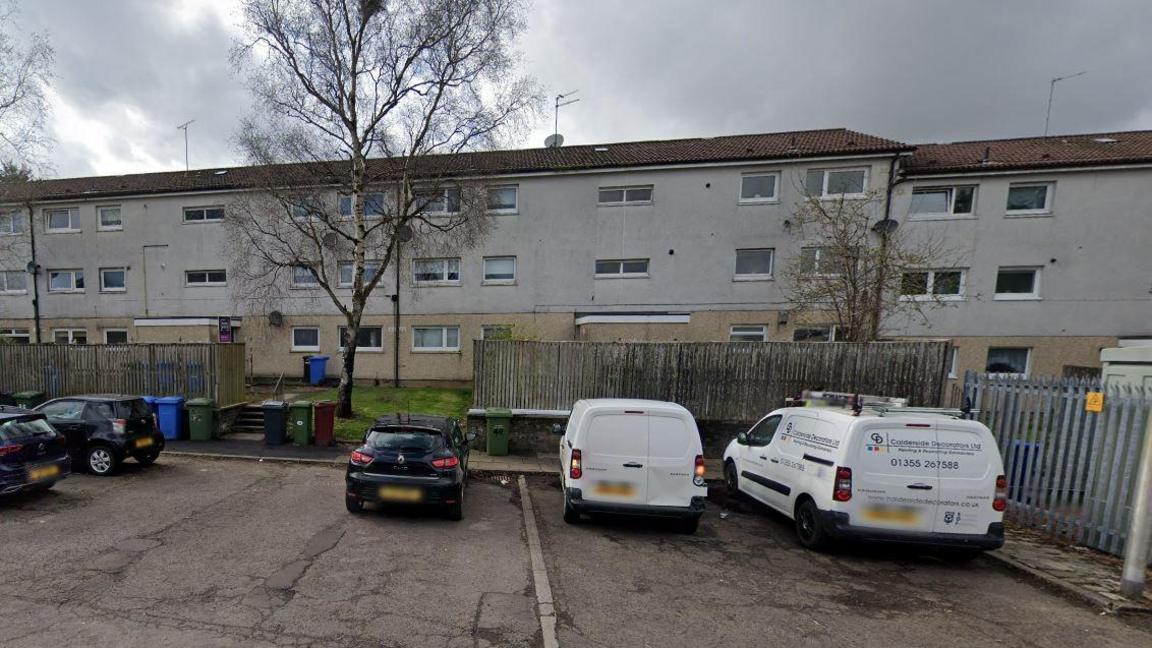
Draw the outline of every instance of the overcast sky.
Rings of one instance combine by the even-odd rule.
[[[570,144],[836,127],[845,127],[911,142],[1026,136],[1042,133],[1050,78],[1087,70],[1087,74],[1058,84],[1052,116],[1052,133],[1152,128],[1152,3],[1147,0],[1070,1],[1056,0],[842,0],[534,0],[521,44],[525,68],[550,95],[579,89],[580,102],[561,110],[560,129]],[[55,141],[50,160],[55,177],[183,169],[185,140],[176,125],[191,119],[191,166],[208,167],[240,163],[231,137],[250,104],[246,89],[227,61],[238,18],[229,0],[19,0],[21,28],[48,32],[57,54],[50,125]],[[539,146],[552,127],[550,114],[515,146]]]

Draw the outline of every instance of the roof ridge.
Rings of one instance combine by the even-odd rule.
[[[1152,129],[1141,129],[1137,130],[1117,131],[1107,131],[1084,133],[1073,133],[1057,135],[988,139],[964,140],[941,142],[933,142],[915,143],[910,145],[918,148],[928,146],[945,146],[967,144],[976,144],[1000,142],[1014,142],[1036,140],[1040,141],[1073,138],[1094,137],[1111,135],[1152,134]]]

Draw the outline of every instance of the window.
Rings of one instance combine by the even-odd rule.
[[[123,226],[120,206],[109,206],[97,207],[98,225],[98,231],[119,231],[123,229]]]
[[[338,267],[339,273],[339,285],[342,287],[352,287],[354,282],[354,275],[355,263],[350,261],[345,262],[340,262]],[[365,283],[369,282],[374,275],[379,271],[380,265],[379,261],[365,261],[363,279]]]
[[[1051,196],[1053,188],[1053,183],[1033,183],[1029,184],[1012,184],[1009,189],[1006,210],[1008,214],[1043,214],[1051,211]]]
[[[764,342],[767,338],[767,327],[764,325],[734,325],[730,327],[730,336],[729,340],[732,342]]]
[[[73,207],[71,208],[62,208],[46,209],[44,213],[46,218],[46,231],[50,233],[81,232],[78,208]]]
[[[0,329],[0,344],[29,344],[31,340],[29,329],[19,329],[9,328],[7,329]]]
[[[128,332],[124,329],[104,329],[104,344],[128,344]]]
[[[1023,268],[1001,267],[998,272],[996,282],[994,300],[1016,300],[1039,299],[1039,268]]]
[[[100,292],[126,292],[126,268],[104,268],[100,269]]]
[[[383,350],[382,339],[383,327],[362,326],[358,329],[357,342],[357,351],[379,352]],[[341,345],[340,350],[343,351],[347,340],[347,327],[341,326],[338,330],[339,339],[341,340]]]
[[[84,274],[83,270],[48,270],[49,284],[48,288],[49,292],[67,293],[74,292],[84,292]]]
[[[0,294],[25,294],[27,291],[27,283],[26,274],[22,271],[0,271]]]
[[[84,410],[85,402],[77,400],[59,400],[47,404],[40,410],[46,417],[54,419],[79,420]]]
[[[734,280],[741,281],[771,279],[773,274],[774,249],[737,249],[736,254],[736,262]]]
[[[461,208],[459,188],[446,188],[441,190],[417,192],[414,206],[418,209],[422,209],[424,214],[440,214],[459,213]]]
[[[760,447],[769,445],[773,439],[776,431],[783,417],[780,415],[776,415],[767,418],[757,424],[747,433],[746,438],[749,446]]]
[[[386,206],[384,193],[375,192],[363,194],[364,209],[365,217],[370,218],[382,217],[386,213],[385,204]],[[353,203],[351,195],[341,195],[339,199],[339,212],[341,216],[347,217],[351,217],[353,212]]]
[[[500,187],[490,187],[487,191],[487,209],[492,212],[503,213],[515,213],[518,209],[518,186],[502,186]]]
[[[773,202],[777,200],[778,173],[773,173],[744,174],[741,179],[741,186],[740,203]]]
[[[840,256],[831,248],[819,247],[807,247],[801,249],[800,262],[800,270],[802,274],[815,277],[824,276],[836,276],[842,273],[844,263]]]
[[[976,186],[957,186],[955,187],[939,187],[917,188],[913,190],[909,210],[909,214],[913,216],[968,216],[973,214]]]
[[[0,235],[17,235],[23,233],[23,219],[22,214],[18,211],[9,211],[5,212],[0,212]]]
[[[485,284],[511,284],[515,282],[516,276],[516,256],[506,256],[504,257],[484,257],[484,276],[483,280]]]
[[[640,278],[648,276],[649,259],[624,259],[620,260],[596,260],[595,265],[595,278]]]
[[[189,286],[224,286],[227,284],[226,275],[226,271],[222,269],[216,270],[198,270],[186,271],[186,284]]]
[[[53,329],[53,342],[56,344],[71,344],[80,345],[87,344],[86,329]]]
[[[950,270],[937,270],[905,272],[902,277],[901,288],[901,297],[911,299],[957,299],[963,296],[965,271],[949,269]]]
[[[955,346],[951,347],[950,356],[948,378],[953,379],[958,378],[958,360],[959,348]]]
[[[1002,348],[989,348],[985,370],[989,373],[1026,376],[1030,373],[1030,348],[1014,348],[1004,347]]]
[[[793,333],[793,341],[800,342],[830,342],[835,341],[836,333],[836,327],[832,325],[826,326],[809,326],[796,328]]]
[[[603,187],[599,189],[598,204],[603,205],[646,204],[652,202],[653,192],[653,185],[644,185],[640,186],[614,187]]]
[[[508,325],[483,325],[481,329],[481,339],[486,340],[508,340],[512,339],[513,327]]]
[[[293,266],[292,287],[297,288],[307,288],[319,286],[319,280],[310,267],[302,266]]]
[[[852,169],[812,169],[807,172],[805,186],[805,190],[809,196],[823,198],[862,197],[866,191],[868,172],[868,168],[854,168]]]
[[[320,352],[319,337],[319,328],[313,327],[297,327],[292,329],[292,336],[291,351],[296,352]],[[341,339],[343,339],[343,328],[341,331]]]
[[[413,351],[459,351],[459,327],[453,326],[436,326],[434,327],[413,327]]]
[[[183,212],[184,216],[184,222],[189,223],[214,222],[221,222],[224,218],[224,208],[220,206],[214,207],[203,207],[185,208]]]
[[[320,198],[315,196],[310,196],[290,203],[289,207],[292,219],[304,221],[310,220],[315,221],[323,220],[324,211],[322,202]]]
[[[460,280],[460,258],[437,258],[435,259],[414,259],[414,279],[417,284],[445,284],[449,283],[458,284]]]

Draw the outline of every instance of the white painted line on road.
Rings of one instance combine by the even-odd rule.
[[[556,619],[552,592],[547,573],[535,516],[525,478],[522,474],[518,478],[518,482],[530,555],[540,623],[545,648],[560,648],[556,633]]]

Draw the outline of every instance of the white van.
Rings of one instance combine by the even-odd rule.
[[[1004,544],[1003,515],[1008,490],[1001,457],[992,433],[981,423],[953,416],[910,410],[854,415],[850,411],[799,407],[775,410],[729,444],[724,454],[726,483],[731,493],[744,493],[793,519],[800,542],[808,548],[820,548],[834,540],[865,540],[919,544],[954,550],[951,555],[967,558]]]
[[[679,518],[684,532],[694,532],[704,511],[707,490],[704,480],[704,464],[701,440],[693,416],[683,407],[674,403],[644,400],[614,399],[592,399],[575,402],[559,445],[565,522],[577,523],[582,513],[604,513]]]

